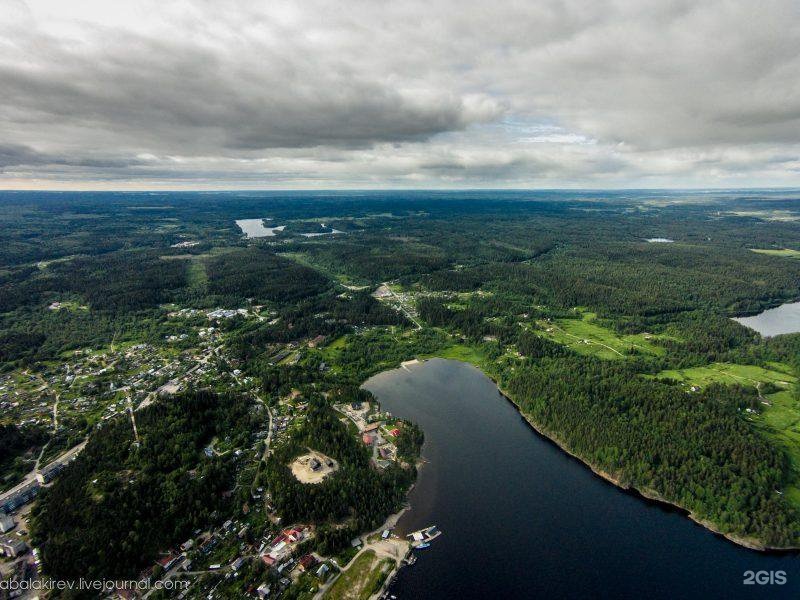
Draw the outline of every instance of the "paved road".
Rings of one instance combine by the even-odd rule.
[[[30,471],[20,483],[8,491],[0,495],[0,503],[4,502],[9,497],[27,485],[36,481],[36,475],[37,469]],[[69,460],[80,452],[85,447],[87,440],[84,441],[62,454],[46,466],[53,465],[57,463],[63,463]]]

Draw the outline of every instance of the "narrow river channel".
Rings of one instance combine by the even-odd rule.
[[[410,496],[411,508],[397,525],[400,534],[434,523],[444,532],[428,549],[418,551],[417,564],[403,569],[388,591],[400,599],[423,598],[703,598],[800,597],[800,557],[796,554],[765,554],[741,548],[693,523],[679,512],[617,489],[535,432],[485,375],[468,364],[435,358],[417,366],[384,372],[369,379],[363,386],[375,394],[383,408],[419,424],[427,436],[422,455],[427,461]],[[745,571],[786,571],[786,585],[744,585]]]

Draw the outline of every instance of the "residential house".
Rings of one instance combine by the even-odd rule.
[[[307,554],[299,559],[299,569],[304,572],[309,570],[314,567],[317,563],[317,559],[311,554]]]

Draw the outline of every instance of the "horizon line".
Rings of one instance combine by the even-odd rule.
[[[120,188],[106,189],[78,188],[74,189],[64,188],[45,189],[33,188],[22,189],[16,188],[0,188],[0,193],[125,193],[133,194],[142,193],[170,193],[177,192],[200,193],[323,193],[379,192],[550,192],[600,192],[633,191],[641,192],[656,191],[705,192],[740,191],[800,191],[800,186],[747,186],[745,187],[584,187],[516,188],[467,187],[459,188],[406,188],[402,187],[392,188],[373,187],[363,188],[237,188],[152,188],[132,189]]]

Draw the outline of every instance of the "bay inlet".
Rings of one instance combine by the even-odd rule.
[[[417,423],[426,434],[423,456],[427,460],[409,497],[411,508],[399,519],[399,535],[435,523],[444,533],[419,555],[416,565],[402,569],[389,591],[399,598],[523,598],[546,594],[550,597],[596,597],[600,589],[616,598],[737,597],[796,597],[800,587],[800,560],[795,553],[762,553],[742,548],[692,522],[682,512],[619,489],[592,473],[590,469],[535,432],[489,378],[472,366],[458,361],[435,359],[375,375],[363,385],[377,397],[384,409]],[[787,584],[757,587],[742,584],[746,570],[786,571]]]

